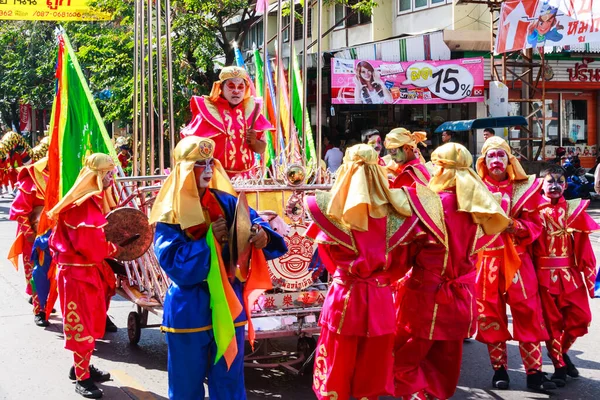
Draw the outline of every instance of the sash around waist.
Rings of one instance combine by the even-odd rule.
[[[333,276],[333,282],[341,285],[346,286],[359,283],[360,284],[367,284],[371,286],[380,287],[385,287],[389,286],[390,282],[390,274],[387,272],[378,272],[374,273],[367,277],[362,277],[352,274],[347,271],[338,268]]]
[[[562,256],[558,257],[536,257],[535,262],[537,267],[541,269],[566,269],[570,268],[575,265],[575,260],[570,256]]]

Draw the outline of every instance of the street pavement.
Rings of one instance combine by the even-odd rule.
[[[34,325],[22,271],[16,271],[5,258],[15,236],[16,224],[8,220],[11,197],[0,197],[0,334],[0,400],[43,399],[69,400],[82,398],[74,392],[74,385],[67,376],[72,360],[71,353],[63,348],[62,324],[59,314],[51,315],[49,328],[41,328]],[[591,302],[595,319],[590,327],[590,333],[576,342],[570,353],[581,374],[579,379],[569,381],[567,387],[556,391],[551,395],[527,391],[525,372],[520,361],[518,345],[512,341],[509,345],[509,372],[511,379],[511,391],[492,390],[491,385],[492,373],[485,346],[473,340],[465,341],[461,377],[454,399],[551,399],[587,400],[600,399],[600,298]],[[101,369],[109,371],[114,379],[101,385],[106,399],[168,399],[167,350],[163,335],[156,329],[143,329],[139,346],[130,346],[127,334],[127,315],[136,308],[132,303],[116,295],[108,312],[119,329],[117,333],[108,333],[97,344],[92,363]],[[273,399],[294,400],[313,399],[310,375],[296,376],[282,369],[262,368],[251,369],[246,368],[246,386],[249,399]],[[284,349],[296,350],[297,339],[292,337],[277,340],[277,344]],[[593,245],[600,260],[600,234],[593,234]],[[592,216],[600,220],[600,200],[593,204]],[[544,353],[544,370],[553,371],[550,361]],[[160,324],[160,317],[150,315],[149,324]]]

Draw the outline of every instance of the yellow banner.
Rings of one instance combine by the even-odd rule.
[[[0,0],[0,20],[29,20],[52,21],[87,21],[108,20],[112,19],[111,14],[92,10],[88,5],[89,0]]]

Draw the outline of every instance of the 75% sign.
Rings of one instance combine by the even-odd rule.
[[[406,71],[406,79],[402,85],[412,85],[423,88],[426,87],[436,96],[445,100],[452,101],[460,100],[471,96],[474,85],[474,79],[470,71],[459,65],[451,64],[436,66],[423,62],[419,62],[411,65]]]

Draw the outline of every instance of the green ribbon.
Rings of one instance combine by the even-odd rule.
[[[225,293],[219,262],[219,258],[211,224],[206,236],[206,242],[210,250],[211,255],[210,260],[210,267],[207,279],[210,297],[210,304],[212,315],[212,321],[213,331],[217,348],[215,359],[215,365],[224,354],[232,340],[235,338],[235,328],[233,319]]]

